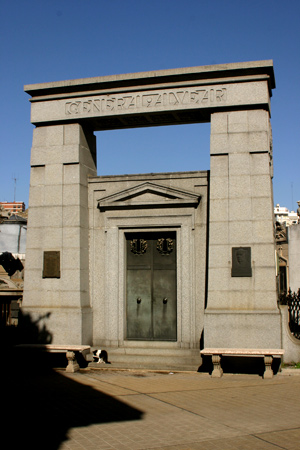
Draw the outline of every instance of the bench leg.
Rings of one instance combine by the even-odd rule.
[[[213,371],[211,376],[214,377],[222,377],[223,373],[223,371],[221,367],[221,355],[212,355]]]
[[[69,351],[68,352],[67,350],[66,355],[68,362],[68,364],[66,368],[66,372],[73,372],[71,373],[78,371],[80,367],[76,359],[76,355],[75,352]]]
[[[273,371],[271,365],[273,361],[273,357],[271,356],[264,356],[265,370],[263,377],[265,379],[269,379],[273,378]]]

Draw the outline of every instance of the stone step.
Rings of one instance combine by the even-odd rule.
[[[94,348],[90,349],[92,354],[88,355],[89,367],[96,368],[107,368],[134,369],[163,370],[172,371],[176,370],[189,371],[197,371],[201,363],[199,350],[193,349],[147,348],[129,348],[106,348],[108,355],[108,360],[111,364],[96,363],[92,362],[93,358],[92,352]]]
[[[137,370],[146,371],[169,372],[197,372],[199,368],[199,365],[181,364],[177,365],[175,364],[171,364],[163,363],[165,364],[151,363],[140,363],[136,362],[132,363],[127,362],[122,363],[100,364],[91,362],[88,364],[88,368],[99,370]]]

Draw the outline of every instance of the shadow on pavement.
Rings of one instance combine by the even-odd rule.
[[[57,364],[50,358],[32,360],[32,354],[13,352],[8,346],[1,356],[2,361],[0,375],[2,395],[2,409],[4,416],[1,422],[2,435],[7,437],[3,450],[11,448],[24,448],[50,450],[57,450],[62,442],[68,439],[68,431],[75,427],[85,427],[93,424],[137,420],[142,418],[143,412],[133,408],[118,400],[88,386],[83,385],[64,376],[62,372],[53,369],[53,362],[57,368]]]
[[[68,439],[68,431],[72,428],[104,423],[135,420],[141,420],[143,413],[108,395],[76,382],[64,376],[62,372],[53,369],[53,367],[66,367],[66,355],[63,355],[63,361],[57,361],[62,355],[54,355],[17,349],[15,345],[26,343],[37,343],[42,344],[51,343],[52,335],[48,330],[45,322],[50,314],[39,317],[34,320],[27,314],[19,313],[19,327],[0,327],[0,355],[1,359],[0,376],[2,416],[1,423],[3,450],[14,448],[22,448],[50,450],[57,450],[62,442]]]
[[[114,398],[69,379],[58,371],[53,370],[49,364],[40,364],[38,360],[34,363],[26,358],[25,353],[20,359],[10,353],[2,363],[1,376],[1,386],[4,402],[4,418],[1,422],[2,436],[7,436],[7,448],[27,447],[33,450],[38,449],[55,450],[59,448],[61,443],[67,439],[68,430],[75,427],[85,427],[92,424],[137,420],[142,418],[143,413]]]
[[[262,377],[264,373],[265,369],[264,360],[262,357],[244,357],[234,356],[236,357],[224,356],[221,362],[223,373],[236,374],[254,374]],[[211,356],[202,356],[202,364],[197,371],[211,374],[213,370],[213,365]],[[275,375],[280,369],[280,365],[281,361],[280,358],[274,358],[272,365],[272,369]]]

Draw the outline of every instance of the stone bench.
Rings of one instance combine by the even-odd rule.
[[[23,349],[34,350],[52,353],[66,353],[66,357],[68,362],[66,369],[66,372],[74,372],[78,371],[80,367],[78,361],[78,354],[81,354],[86,360],[86,355],[90,353],[91,349],[90,346],[84,345],[74,345],[68,344],[64,345],[46,344],[20,344],[15,347],[18,349]]]
[[[207,348],[200,351],[201,356],[207,355],[212,357],[213,368],[212,377],[220,377],[224,374],[221,365],[221,360],[222,356],[254,357],[264,357],[265,371],[262,378],[272,378],[274,374],[271,366],[274,358],[280,358],[284,355],[284,350],[280,349],[252,349],[230,348]]]

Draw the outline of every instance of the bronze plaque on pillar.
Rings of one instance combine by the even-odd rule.
[[[232,274],[231,272],[232,277],[252,277],[251,258],[251,247],[233,247],[232,250]]]
[[[43,278],[60,278],[60,251],[44,251],[43,266]]]

